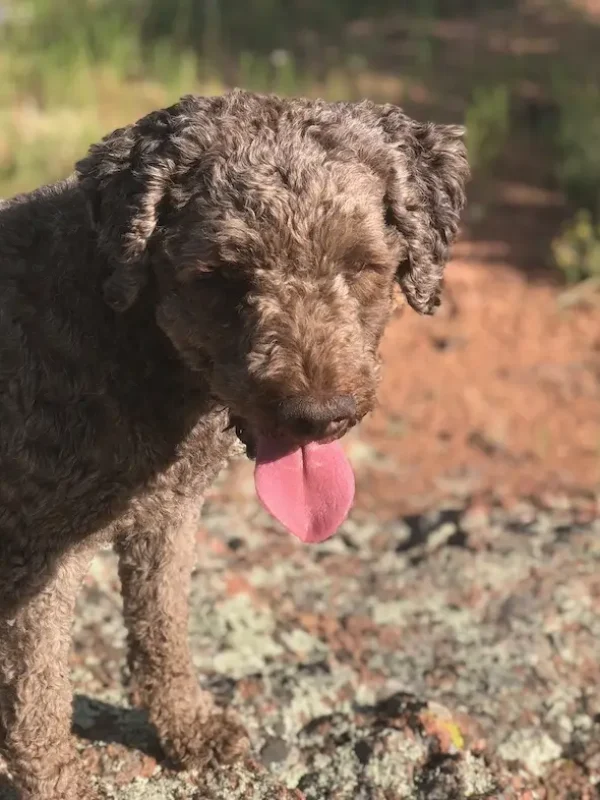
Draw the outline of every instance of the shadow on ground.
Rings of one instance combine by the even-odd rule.
[[[101,742],[108,744],[116,744],[133,749],[158,760],[163,754],[154,728],[149,721],[146,713],[138,709],[118,706],[78,694],[74,699],[73,732],[83,740]]]

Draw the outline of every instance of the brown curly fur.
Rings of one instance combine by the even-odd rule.
[[[283,99],[238,92],[215,98],[190,97],[113,133],[91,149],[69,179],[0,205],[0,731],[12,773],[25,800],[87,800],[93,795],[78,768],[70,734],[71,694],[68,673],[69,631],[77,589],[99,544],[112,540],[119,555],[134,695],[147,707],[168,754],[187,767],[238,757],[249,743],[234,715],[217,711],[210,696],[199,689],[187,645],[187,598],[201,495],[227,459],[235,439],[229,420],[241,420],[245,432],[278,429],[277,410],[285,398],[351,396],[357,406],[352,425],[372,408],[378,379],[378,345],[392,307],[394,279],[417,311],[430,314],[437,304],[448,248],[456,234],[468,170],[461,128],[415,123],[396,107]]]

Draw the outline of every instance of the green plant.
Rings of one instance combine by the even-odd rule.
[[[600,91],[596,83],[583,86],[575,85],[571,82],[565,82],[558,86],[557,92],[560,111],[560,117],[557,136],[558,154],[556,170],[557,177],[572,207],[589,209],[594,214],[600,213]]]
[[[125,80],[140,60],[139,42],[134,27],[128,23],[114,0],[107,0],[98,8],[88,0],[75,0],[71,3],[64,0],[30,0],[26,13],[15,13],[23,7],[12,0],[6,18],[0,28],[0,81],[3,102],[25,95],[30,97],[41,107],[88,104],[94,91],[92,72],[100,65],[109,65],[112,72],[121,80]]]
[[[94,114],[85,114],[67,109],[57,110],[51,114],[40,111],[31,106],[0,113],[0,125],[2,133],[0,140],[0,197],[8,197],[19,192],[28,190],[41,182],[48,182],[66,177],[72,171],[75,161],[85,153],[92,142],[98,140],[104,131],[101,123]]]
[[[293,56],[287,50],[276,50],[271,55],[271,62],[274,72],[273,91],[283,95],[292,95],[298,93],[299,89],[299,77]]]
[[[268,60],[249,51],[245,51],[240,54],[238,68],[239,84],[245,88],[252,91],[262,91],[268,86],[270,72]]]
[[[561,233],[552,244],[552,251],[555,264],[562,271],[565,276],[567,283],[571,285],[590,280],[594,283],[600,283],[600,223],[594,220],[590,210],[581,210],[566,224]]]
[[[161,83],[175,100],[191,91],[197,83],[198,75],[198,60],[196,54],[190,50],[177,51],[171,43],[165,40],[161,40],[154,45],[147,57],[148,71],[147,77],[151,77]]]
[[[484,171],[490,169],[502,153],[510,130],[510,121],[509,112],[510,94],[507,86],[501,84],[490,87],[480,87],[474,91],[471,101],[467,109],[465,119],[470,162],[474,170]]]

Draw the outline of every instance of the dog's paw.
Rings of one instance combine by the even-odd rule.
[[[250,740],[246,730],[236,714],[229,710],[216,710],[208,716],[199,714],[190,730],[182,731],[176,736],[163,743],[170,758],[180,767],[186,769],[198,769],[227,764],[244,758],[250,747]]]

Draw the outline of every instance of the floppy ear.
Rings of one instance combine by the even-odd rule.
[[[122,312],[132,306],[149,277],[148,248],[158,224],[160,205],[168,193],[176,172],[181,172],[198,152],[197,148],[187,146],[186,136],[191,116],[205,109],[208,104],[204,99],[187,97],[171,108],[149,114],[134,125],[116,130],[91,148],[87,156],[76,164],[76,173],[87,203],[93,226],[97,233],[99,245],[115,269],[104,285],[105,299],[111,307]]]
[[[459,126],[423,124],[412,121],[396,106],[386,106],[383,110],[381,124],[395,153],[395,166],[388,182],[386,220],[400,232],[407,246],[407,254],[397,273],[397,279],[411,307],[422,314],[432,314],[440,303],[444,267],[449,255],[449,249],[458,231],[460,213],[465,203],[465,185],[470,173],[464,141],[465,129]]]

